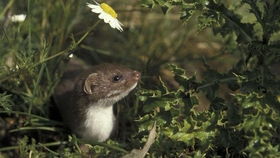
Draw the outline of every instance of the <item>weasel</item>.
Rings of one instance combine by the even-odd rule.
[[[112,64],[101,64],[89,68],[83,69],[74,68],[74,69],[65,72],[60,83],[58,85],[55,90],[54,98],[64,121],[69,128],[80,137],[88,141],[95,141],[102,142],[108,139],[112,133],[116,123],[116,118],[113,112],[113,105],[120,100],[129,94],[129,92],[136,87],[141,75],[138,71],[132,70],[123,66]]]

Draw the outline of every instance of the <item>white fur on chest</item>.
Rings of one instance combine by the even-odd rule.
[[[85,129],[82,134],[82,137],[86,139],[93,140],[100,142],[102,142],[108,139],[110,136],[113,130],[115,122],[115,117],[113,113],[113,105],[105,105],[105,106],[99,103],[96,103],[96,105],[90,105],[86,113],[86,119],[84,125]]]
[[[86,116],[84,124],[84,130],[78,133],[86,140],[92,140],[100,142],[102,142],[108,139],[113,131],[116,119],[113,113],[113,104],[114,104],[121,99],[126,96],[127,96],[130,91],[136,87],[137,83],[135,83],[135,84],[125,91],[114,97],[110,97],[110,96],[120,92],[118,91],[113,91],[107,95],[110,98],[100,100],[96,103],[89,105],[89,107],[86,111]]]

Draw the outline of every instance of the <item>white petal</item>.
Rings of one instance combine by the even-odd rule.
[[[91,11],[95,13],[100,13],[104,11],[99,7],[100,8],[92,8]]]
[[[105,14],[104,22],[107,23],[109,23],[113,20],[115,19],[110,15],[106,13]]]
[[[117,28],[121,33],[123,30],[123,29],[118,23]]]
[[[123,24],[119,21],[116,19],[115,20],[116,25],[121,26],[123,26]]]
[[[121,22],[117,20],[117,22],[120,26],[124,26]]]
[[[98,17],[100,19],[104,19],[106,15],[104,12],[101,12]]]
[[[123,24],[116,19],[113,19],[111,23],[110,24],[111,27],[114,28],[115,28],[122,32],[123,30],[124,29],[120,26],[123,25]]]
[[[104,21],[106,23],[110,23],[111,20],[110,17],[109,18],[106,14],[105,16]]]
[[[87,3],[87,6],[90,8],[94,8],[101,7],[99,5],[95,5],[93,4]]]
[[[109,23],[111,27],[115,29],[116,28],[115,21],[113,20]]]
[[[105,12],[102,10],[102,14],[101,12],[99,16],[98,15],[99,18],[104,20],[105,23],[109,23],[114,20],[116,19],[114,18],[109,14]]]
[[[123,29],[120,24],[122,23],[118,23],[117,25],[117,29],[121,32],[123,31]]]

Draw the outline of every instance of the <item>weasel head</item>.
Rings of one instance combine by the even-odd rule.
[[[140,79],[141,75],[138,71],[132,70],[126,67],[118,65],[112,64],[102,64],[96,66],[92,68],[92,70],[86,77],[83,84],[83,91],[89,98],[91,100],[95,102],[106,102],[108,106],[108,104],[113,104],[129,94],[130,91],[134,89],[137,85],[137,84]]]

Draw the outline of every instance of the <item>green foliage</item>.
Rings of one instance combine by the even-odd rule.
[[[140,118],[140,131],[146,129],[149,124],[156,120],[160,131],[157,144],[153,145],[156,157],[163,155],[170,157],[174,156],[177,157],[183,154],[192,157],[199,153],[206,153],[207,156],[216,156],[220,155],[219,150],[224,149],[224,151],[229,150],[226,156],[238,156],[246,155],[250,157],[272,157],[279,154],[279,145],[276,143],[279,135],[279,110],[280,104],[271,93],[263,95],[259,93],[253,92],[246,94],[238,93],[234,95],[234,101],[228,103],[223,99],[216,96],[212,101],[208,111],[198,112],[196,108],[200,99],[195,95],[198,89],[206,88],[205,83],[194,83],[194,77],[189,78],[185,75],[184,70],[172,65],[168,68],[174,73],[175,80],[181,85],[177,90],[171,91],[164,86],[161,91],[155,90],[144,90],[139,92],[140,98],[144,102],[146,115]],[[176,151],[170,152],[170,147],[176,147]],[[240,76],[236,76],[237,81]],[[183,143],[178,146],[178,142]],[[167,143],[163,140],[169,140]]]
[[[65,44],[70,35],[70,32],[73,28],[74,23],[78,21],[77,15],[79,14],[79,2],[75,1],[69,1],[65,3],[57,1],[51,2],[35,1],[29,0],[27,4],[27,11],[22,11],[22,14],[27,14],[27,19],[22,23],[14,23],[8,20],[10,19],[2,15],[16,14],[13,9],[19,2],[12,0],[2,11],[0,18],[3,24],[1,27],[0,58],[2,64],[1,67],[0,79],[2,87],[11,92],[19,95],[26,103],[29,107],[22,106],[21,108],[27,108],[29,112],[32,110],[39,111],[42,113],[46,112],[43,106],[49,98],[56,83],[58,63],[62,59],[51,60],[58,55],[67,55],[76,43],[74,40],[70,46],[66,49]],[[18,8],[25,7],[23,6],[18,6]]]
[[[59,0],[41,1],[29,0],[24,3],[18,0],[0,1],[0,118],[0,127],[4,127],[0,132],[0,157],[87,157],[91,155],[98,157],[120,157],[133,149],[140,149],[147,142],[149,129],[156,123],[157,127],[157,138],[149,150],[148,157],[280,157],[279,141],[280,135],[280,91],[279,72],[280,14],[280,1],[274,0],[261,1],[253,0],[223,1],[219,0],[143,0],[135,5],[153,8],[152,15],[133,19],[127,23],[136,23],[124,29],[126,33],[120,35],[99,27],[94,36],[89,34],[95,26],[96,19],[89,18],[84,12],[86,1],[69,0],[65,1]],[[74,49],[81,58],[88,53],[87,59],[95,62],[106,61],[115,61],[121,63],[135,63],[142,72],[142,77],[141,89],[136,92],[136,98],[129,98],[125,103],[133,105],[127,109],[128,105],[121,107],[120,126],[118,138],[102,143],[86,144],[74,136],[69,135],[62,123],[51,119],[49,107],[54,105],[50,98],[64,68],[63,61]],[[215,41],[221,46],[221,55],[229,55],[237,61],[228,69],[222,72],[211,65],[211,61],[217,57],[200,56],[191,46],[208,32],[213,33],[216,37],[211,36],[210,42]],[[196,59],[192,56],[199,56],[198,61],[203,61],[203,71],[201,75],[195,74],[189,75],[188,70],[183,69],[186,63]],[[21,23],[14,23],[9,20],[9,16],[21,13],[27,14],[27,19]],[[169,14],[176,15],[181,12],[180,19],[188,25],[177,27],[169,18]],[[166,15],[157,14],[157,6]],[[211,50],[207,46],[206,52],[210,54]],[[158,17],[165,18],[161,21],[157,21]],[[203,95],[209,103],[204,103]],[[145,14],[143,10],[138,14]],[[171,77],[165,74],[174,74]],[[222,91],[225,86],[227,90]]]
[[[231,70],[223,74],[221,74],[205,65],[207,70],[204,74],[204,80],[200,82],[196,81],[195,77],[188,78],[184,73],[183,70],[171,65],[171,71],[175,74],[175,79],[180,86],[176,91],[170,91],[164,88],[160,91],[145,90],[140,94],[145,106],[144,109],[151,111],[150,114],[143,116],[142,121],[152,119],[157,121],[162,132],[158,138],[158,150],[162,149],[162,146],[175,146],[179,141],[184,142],[180,149],[171,153],[166,149],[160,152],[169,156],[179,156],[187,148],[188,150],[186,155],[193,155],[197,153],[206,153],[206,156],[247,157],[279,157],[280,149],[277,143],[279,135],[279,112],[280,104],[277,98],[279,95],[279,81],[270,69],[272,64],[279,62],[279,48],[274,44],[280,41],[279,36],[277,40],[270,38],[276,33],[280,31],[280,16],[277,10],[280,6],[279,1],[266,1],[242,0],[235,4],[226,4],[221,1],[203,0],[205,1],[167,1],[172,4],[170,8],[176,6],[181,9],[182,13],[181,19],[187,20],[193,15],[198,14],[198,18],[200,30],[204,29],[207,27],[212,27],[215,34],[219,34],[226,38],[233,36],[235,40],[234,48],[242,55],[239,61]],[[199,92],[204,92],[211,103],[208,111],[199,112],[195,108],[200,100],[196,95]],[[219,97],[217,93],[220,85],[226,83],[229,89],[236,91],[232,96],[232,100],[225,100]],[[169,143],[174,141],[174,144],[162,145],[162,139],[171,139]],[[153,2],[164,8],[167,6],[154,0]],[[254,18],[246,19],[246,15]],[[229,53],[237,52],[229,49]]]
[[[14,104],[12,101],[11,95],[7,95],[6,93],[1,93],[0,96],[0,109],[2,109],[6,111],[10,111],[12,108],[12,107]]]
[[[215,115],[208,112],[199,113],[195,109],[195,105],[197,105],[198,100],[193,94],[193,89],[187,88],[192,86],[194,78],[187,78],[183,70],[171,64],[169,68],[175,75],[176,80],[182,85],[176,90],[172,91],[168,90],[166,86],[162,86],[161,91],[155,90],[156,91],[147,90],[139,91],[140,98],[145,102],[144,112],[148,114],[140,118],[139,123],[139,131],[147,129],[148,122],[151,123],[154,121],[156,121],[158,125],[158,130],[161,131],[158,136],[156,144],[154,143],[155,153],[151,152],[155,157],[158,157],[164,155],[168,157],[177,157],[180,155],[185,154],[190,156],[194,156],[202,151],[204,153],[212,148],[211,144],[216,134],[216,130],[209,130],[212,121],[215,121]],[[199,148],[204,150],[198,151],[195,149],[198,142],[201,142]],[[190,150],[196,150],[197,153],[190,152]]]

